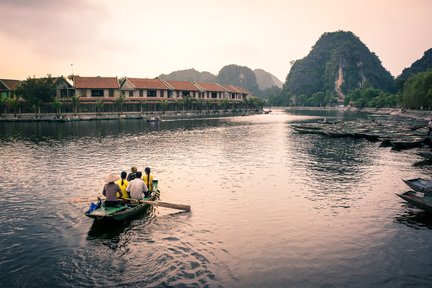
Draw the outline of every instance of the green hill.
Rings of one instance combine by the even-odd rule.
[[[344,99],[345,95],[357,88],[368,87],[372,87],[380,89],[387,92],[395,92],[395,81],[391,74],[383,67],[379,58],[364,45],[358,37],[351,32],[338,31],[330,33],[324,33],[312,48],[308,56],[302,59],[295,61],[288,75],[283,88],[283,93],[285,96],[292,95],[304,95],[309,97],[319,92],[337,96],[340,101]]]
[[[424,52],[424,54],[422,58],[414,62],[409,68],[405,68],[402,72],[400,76],[397,77],[396,81],[399,89],[401,89],[406,80],[411,76],[417,73],[424,72],[428,70],[432,69],[432,48]]]

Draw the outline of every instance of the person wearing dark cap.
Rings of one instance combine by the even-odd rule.
[[[107,207],[112,207],[117,205],[122,203],[118,201],[117,197],[117,193],[121,193],[120,187],[115,183],[113,183],[119,179],[119,176],[116,174],[110,173],[106,176],[105,181],[106,185],[105,183],[102,193],[106,198],[104,204]]]
[[[131,173],[129,173],[127,177],[127,181],[130,181],[136,178],[137,168],[138,167],[132,166],[131,169]]]
[[[153,175],[150,174],[151,170],[149,167],[146,167],[144,171],[145,171],[144,175],[143,176],[143,180],[147,187],[148,187],[148,191],[150,192],[153,191]],[[148,197],[148,195],[145,196]],[[147,193],[149,194],[151,193]]]

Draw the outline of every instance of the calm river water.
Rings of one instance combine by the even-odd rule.
[[[432,284],[432,217],[406,204],[394,194],[408,190],[400,178],[429,177],[432,167],[414,164],[420,160],[414,151],[394,152],[375,143],[362,140],[326,138],[322,136],[296,134],[290,127],[290,123],[312,120],[313,116],[277,110],[270,114],[212,119],[168,121],[157,124],[136,120],[57,123],[0,123],[0,222],[0,282],[2,287],[294,287],[428,287]],[[159,181],[162,201],[192,205],[192,212],[181,212],[164,208],[155,208],[130,221],[113,226],[96,225],[83,214],[90,203],[71,204],[69,198],[94,196],[101,192],[104,175],[111,171],[129,170],[134,164],[140,169],[149,165]],[[364,117],[364,115],[328,112],[328,118]]]

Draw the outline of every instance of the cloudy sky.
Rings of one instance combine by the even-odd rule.
[[[284,81],[290,69],[290,61],[305,57],[322,33],[340,30],[353,31],[380,59],[384,67],[395,77],[422,56],[427,49],[432,48],[432,0],[301,0],[166,0],[162,1],[142,0],[0,0],[1,21],[0,30],[0,78],[13,79],[24,79],[30,76],[40,77],[49,74],[54,76],[74,74],[84,76],[121,76],[153,78],[163,73],[192,68],[217,74],[224,65],[233,64],[264,69]]]

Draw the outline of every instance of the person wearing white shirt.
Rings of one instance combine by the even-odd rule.
[[[148,189],[146,185],[142,179],[142,173],[140,172],[136,172],[136,178],[130,181],[126,189],[127,192],[129,192],[131,198],[134,199],[143,199],[145,194],[148,190]]]

